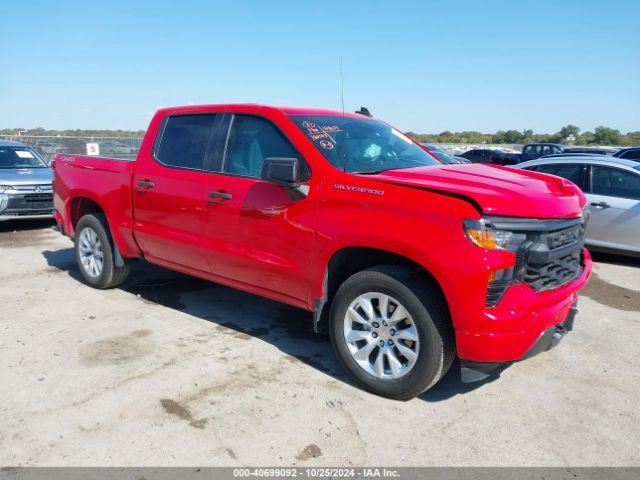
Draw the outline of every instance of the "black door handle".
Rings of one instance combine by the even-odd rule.
[[[215,191],[211,191],[213,192],[209,192],[209,197],[212,198],[220,198],[224,200],[228,200],[232,199],[232,194],[228,193],[229,192]]]
[[[593,202],[592,201],[591,206],[593,206],[601,208],[609,208],[610,206],[608,203],[604,202]]]
[[[149,188],[154,188],[155,186],[153,182],[146,180],[141,180],[137,182],[138,187]]]

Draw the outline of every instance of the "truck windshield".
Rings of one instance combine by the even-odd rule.
[[[442,164],[440,163],[402,133],[386,124],[376,120],[350,117],[311,115],[290,115],[293,121],[313,143],[328,161],[341,170],[352,173],[371,174],[389,170]]]
[[[29,148],[16,146],[8,147],[4,147],[0,146],[0,169],[33,168],[48,168],[47,164],[42,159],[35,151]]]

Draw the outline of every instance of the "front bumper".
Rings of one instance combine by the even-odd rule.
[[[518,361],[531,357],[538,347],[543,351],[542,347],[548,336],[553,339],[553,329],[564,324],[569,318],[574,316],[578,293],[586,284],[590,275],[592,266],[591,258],[587,250],[583,249],[582,271],[575,280],[553,290],[536,292],[527,285],[514,285],[508,289],[497,307],[484,309],[482,323],[483,329],[478,331],[456,330],[457,353],[462,362],[470,364],[485,363],[501,363]],[[550,329],[552,333],[546,334]]]
[[[50,213],[45,213],[43,214],[32,214],[10,215],[0,215],[0,222],[4,221],[17,220],[45,220],[52,219],[53,215]]]
[[[576,301],[571,308],[567,317],[564,322],[544,330],[522,358],[516,361],[522,361],[547,351],[557,346],[565,335],[572,330],[575,317],[578,311]],[[496,371],[514,362],[477,362],[465,360],[461,360],[461,379],[463,383],[470,383],[483,380]]]

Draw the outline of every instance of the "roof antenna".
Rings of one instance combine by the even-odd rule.
[[[340,67],[341,87],[341,103],[343,118],[344,118],[345,107],[344,104],[344,81],[343,62],[343,58],[341,55],[340,60]]]
[[[372,117],[372,115],[368,108],[362,106],[359,111],[358,109],[355,113],[363,115],[368,117]]]

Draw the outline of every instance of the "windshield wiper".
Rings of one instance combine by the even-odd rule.
[[[366,175],[370,175],[379,174],[389,170],[390,169],[381,169],[383,170],[364,171],[357,171],[349,172],[353,174]]]

